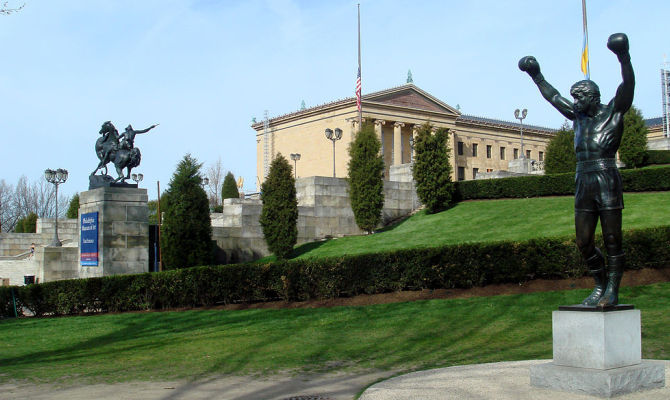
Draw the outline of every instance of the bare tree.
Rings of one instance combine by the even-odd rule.
[[[25,176],[21,176],[18,181],[15,187],[6,184],[4,180],[0,181],[0,230],[7,232],[13,231],[16,224],[19,219],[33,213],[37,214],[41,218],[54,218],[56,209],[55,186],[41,178],[34,182],[30,183]],[[68,208],[70,197],[66,195],[60,194],[58,200],[58,204],[59,218],[63,218]]]
[[[0,180],[0,232],[8,232],[13,231],[19,217],[17,213],[14,212],[14,190],[12,186],[6,183],[4,180]]]
[[[208,195],[211,208],[221,204],[221,189],[224,177],[224,170],[223,170],[221,157],[219,157],[217,161],[209,166],[206,172],[206,175],[209,180],[207,187]]]
[[[24,8],[25,4],[25,3],[20,6],[21,7],[15,8],[10,8],[7,1],[5,1],[0,8],[0,15],[8,15],[13,13],[19,11]]]

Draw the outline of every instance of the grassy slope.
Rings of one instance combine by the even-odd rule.
[[[322,257],[357,254],[403,248],[428,247],[466,242],[509,240],[525,240],[537,237],[549,237],[574,235],[573,196],[553,197],[462,202],[451,209],[437,214],[429,215],[421,212],[387,230],[368,236],[355,236],[305,244],[296,248],[295,253],[300,257]],[[631,229],[665,225],[670,222],[670,192],[656,192],[652,193],[626,193],[624,197],[625,204],[624,215],[624,229]]]
[[[268,373],[290,370],[324,371],[357,368],[407,369],[510,360],[551,358],[551,312],[561,304],[574,304],[587,295],[587,290],[462,299],[421,301],[358,307],[307,309],[138,313],[43,319],[0,320],[0,383],[16,379],[29,379],[41,382],[81,383],[155,379],[199,378],[224,373]],[[622,298],[642,310],[643,358],[670,358],[670,337],[666,334],[670,321],[670,283],[622,289]]]

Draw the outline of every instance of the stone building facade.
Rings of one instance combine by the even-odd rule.
[[[409,84],[369,94],[362,96],[363,121],[373,123],[381,141],[387,180],[390,175],[390,167],[411,163],[412,151],[410,140],[419,126],[428,121],[434,128],[449,128],[451,159],[454,180],[473,180],[476,173],[508,169],[508,162],[521,156],[520,124],[484,118],[462,115],[459,111],[412,84]],[[324,136],[325,130],[339,128],[343,131],[342,139],[335,143],[335,177],[347,177],[348,149],[354,134],[359,128],[355,98],[348,98],[292,113],[268,119],[267,123],[259,122],[252,125],[256,135],[257,145],[257,187],[261,184],[273,158],[280,153],[290,161],[289,154],[296,153],[301,155],[300,160],[295,162],[298,177],[315,176],[333,176],[333,143]],[[549,141],[555,133],[554,129],[524,124],[524,152],[527,158],[542,162]]]

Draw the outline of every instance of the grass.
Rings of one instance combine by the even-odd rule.
[[[136,380],[197,379],[220,374],[266,374],[289,371],[302,372],[342,371],[363,368],[406,370],[464,364],[544,358],[551,358],[551,312],[561,304],[575,304],[588,294],[587,290],[566,291],[464,299],[436,300],[366,306],[313,309],[257,310],[235,311],[201,310],[178,312],[138,313],[43,319],[0,320],[0,383],[15,380],[72,384]],[[670,359],[670,337],[666,334],[670,321],[670,282],[646,286],[623,288],[622,298],[642,310],[643,358]]]
[[[441,213],[429,215],[422,211],[398,224],[373,235],[365,236],[353,236],[325,241],[308,243],[297,247],[294,252],[297,258],[339,256],[345,254],[349,255],[408,248],[432,247],[467,242],[485,242],[507,240],[521,241],[539,237],[574,236],[574,196],[552,197],[461,202],[454,207]],[[670,214],[670,192],[653,192],[651,193],[625,193],[624,198],[623,229],[635,229],[666,225]],[[275,257],[265,257],[260,262],[272,261]]]

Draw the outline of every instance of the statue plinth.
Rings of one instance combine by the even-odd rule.
[[[574,306],[561,308],[552,314],[553,341],[553,362],[532,366],[530,370],[530,380],[532,386],[594,395],[607,398],[618,395],[665,386],[665,367],[663,363],[641,359],[641,324],[640,310],[634,310],[630,304],[603,308]]]
[[[80,215],[98,212],[98,265],[94,266],[79,265],[79,276],[83,278],[149,272],[149,248],[148,197],[147,190],[130,187],[120,187],[115,185],[86,191],[80,194]]]

